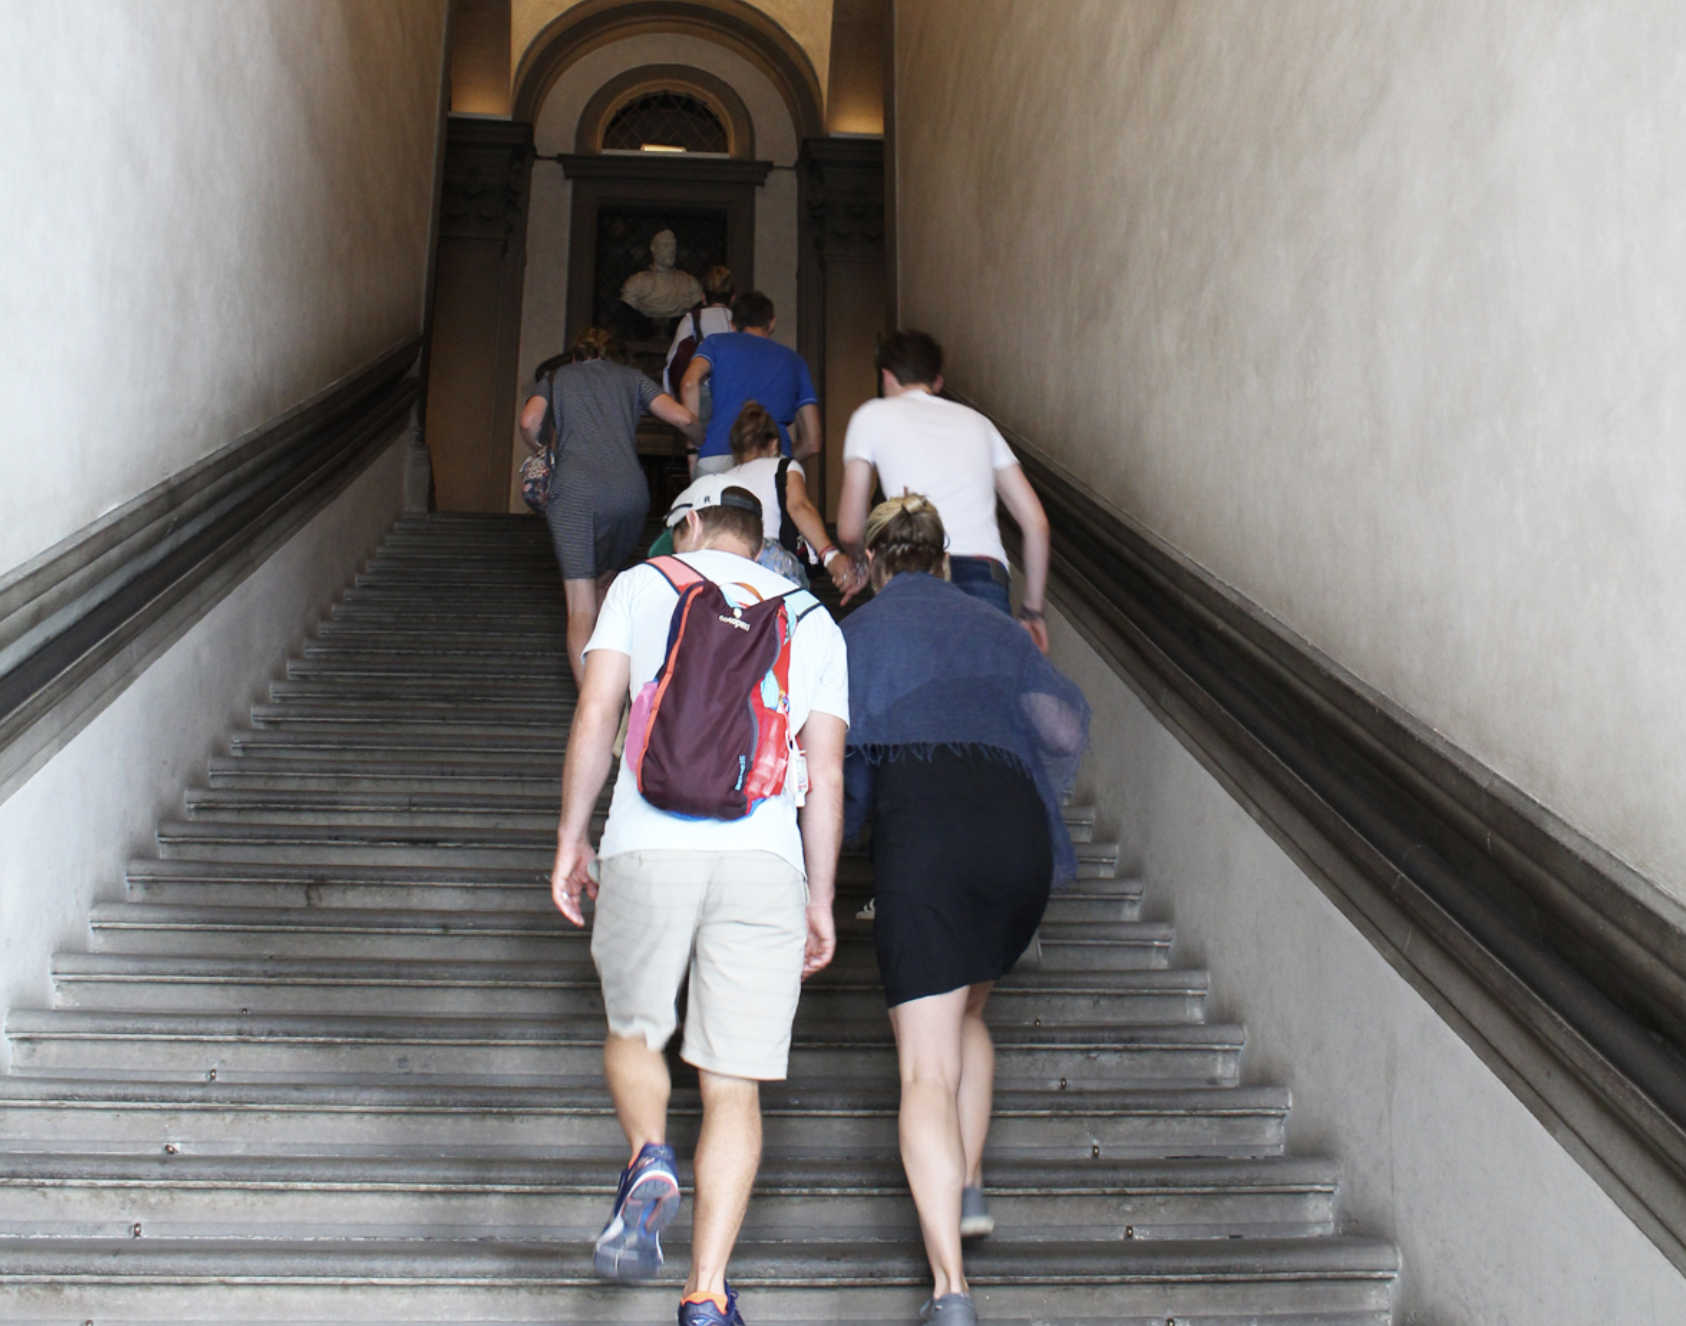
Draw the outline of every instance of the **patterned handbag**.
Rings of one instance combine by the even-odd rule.
[[[543,514],[554,468],[552,454],[548,447],[526,459],[520,469],[520,484],[522,497],[527,506],[536,513]]]
[[[555,405],[553,373],[546,379],[546,392],[550,416],[555,422],[551,446],[547,446],[524,461],[520,468],[520,490],[525,504],[534,512],[542,515],[545,509],[556,461],[554,442],[560,435],[560,422]]]

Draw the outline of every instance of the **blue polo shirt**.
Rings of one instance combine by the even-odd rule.
[[[708,336],[696,350],[696,357],[709,361],[713,407],[700,455],[706,457],[730,454],[730,431],[745,403],[752,400],[763,406],[778,424],[783,453],[790,455],[791,444],[787,428],[803,405],[818,403],[806,363],[799,354],[769,338],[745,332],[727,332]]]

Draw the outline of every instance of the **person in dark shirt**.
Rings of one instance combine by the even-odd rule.
[[[730,443],[731,427],[745,404],[753,399],[765,408],[779,426],[782,453],[802,461],[819,454],[822,440],[818,403],[807,365],[800,355],[771,339],[777,319],[772,301],[758,290],[739,295],[732,303],[733,331],[709,336],[697,349],[680,387],[681,400],[694,416],[699,411],[702,382],[711,383],[714,409],[691,473],[714,473],[734,466]]]

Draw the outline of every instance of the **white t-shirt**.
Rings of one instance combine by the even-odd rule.
[[[778,542],[781,522],[777,490],[777,474],[780,458],[774,456],[754,459],[724,472],[724,476],[755,494],[762,504],[764,538]],[[790,465],[791,472],[806,477],[801,463],[793,460]],[[685,501],[683,494],[676,502]]]
[[[648,850],[763,851],[776,853],[805,874],[805,863],[791,779],[780,796],[766,799],[749,816],[733,821],[690,819],[660,811],[641,798],[630,762],[622,762],[616,780],[608,820],[598,849],[601,856]],[[646,563],[621,574],[610,587],[586,652],[606,648],[629,655],[631,696],[652,679],[663,662],[676,593],[661,573]],[[848,720],[848,674],[843,635],[827,611],[819,606],[802,618],[792,639],[789,684],[791,730],[799,733],[812,711]],[[724,588],[742,583],[767,598],[798,588],[789,581],[732,552],[707,550],[682,555],[682,560]]]
[[[663,377],[664,389],[677,400],[680,393],[680,382],[670,380],[670,367],[681,343],[693,334],[691,314],[687,312],[677,319],[674,337],[664,363]],[[698,322],[703,338],[732,330],[731,312],[729,306],[709,305],[698,311]]]
[[[869,400],[855,411],[846,430],[843,461],[863,460],[874,466],[884,493],[893,498],[910,492],[924,495],[935,504],[947,535],[951,555],[989,557],[1006,564],[996,516],[995,472],[1018,463],[1001,434],[985,416],[968,407],[915,388],[894,397]]]

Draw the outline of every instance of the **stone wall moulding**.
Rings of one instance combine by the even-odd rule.
[[[137,678],[146,666],[349,483],[397,436],[417,399],[420,337],[409,340],[296,409],[115,510],[0,580],[0,800],[9,795]]]
[[[508,246],[525,214],[524,201],[533,150],[530,125],[452,117],[448,129],[448,145],[442,179],[440,239],[445,240],[481,240]]]
[[[1677,1267],[1686,1271],[1686,908],[1322,655],[1111,507],[1050,459],[1008,432],[1052,522],[1054,603],[1130,687],[1484,1061]]]
[[[575,133],[575,154],[600,153],[605,131],[617,111],[639,96],[658,91],[681,91],[696,97],[714,111],[726,127],[731,158],[747,160],[755,157],[755,132],[750,114],[740,94],[720,77],[694,66],[675,64],[650,64],[627,70],[604,84],[590,99],[583,110]]]
[[[881,139],[815,139],[804,143],[802,157],[802,200],[810,241],[823,260],[856,258],[883,261],[885,256],[885,214],[884,153]]]
[[[800,137],[823,134],[823,98],[820,82],[807,53],[779,24],[743,0],[583,0],[546,26],[523,54],[515,76],[513,119],[534,123],[549,91],[569,66],[593,50],[623,38],[653,33],[677,33],[708,40],[743,57],[764,73],[784,100]]]

